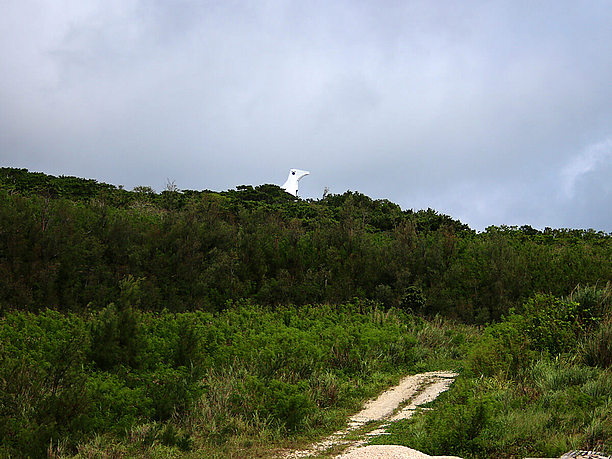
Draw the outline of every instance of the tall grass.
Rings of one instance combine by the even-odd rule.
[[[579,351],[583,360],[587,365],[596,366],[602,368],[612,368],[612,315],[609,315],[593,332],[583,338]]]

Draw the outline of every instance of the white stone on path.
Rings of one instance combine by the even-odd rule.
[[[441,459],[462,459],[455,456],[431,456],[407,447],[394,445],[368,445],[348,452],[336,457],[342,459],[428,459],[432,458]]]

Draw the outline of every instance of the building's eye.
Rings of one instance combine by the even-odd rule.
[[[297,173],[294,171],[292,171],[292,175],[295,175]]]

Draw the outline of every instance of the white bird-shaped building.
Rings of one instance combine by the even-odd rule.
[[[292,169],[289,171],[289,175],[286,181],[281,187],[282,188],[289,193],[295,196],[298,196],[298,184],[299,180],[305,176],[311,174],[307,171],[296,169]]]

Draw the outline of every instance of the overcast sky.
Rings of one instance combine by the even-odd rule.
[[[343,1],[47,0],[0,0],[0,164],[58,175],[76,175],[127,187],[147,185],[161,192],[168,179],[181,189],[227,190],[241,184],[283,183],[291,167],[312,171],[300,183],[300,196],[320,198],[326,186],[335,194],[351,190],[398,203],[405,209],[434,208],[481,230],[490,225],[523,225],[596,229],[612,233],[612,4],[609,0],[499,1]]]

